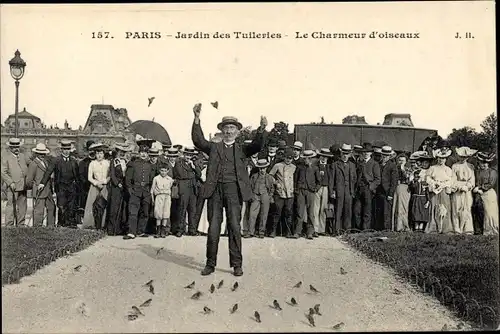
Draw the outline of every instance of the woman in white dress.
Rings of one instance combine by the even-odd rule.
[[[471,211],[473,202],[472,191],[475,186],[475,181],[474,168],[472,164],[468,163],[467,159],[478,151],[468,148],[470,147],[461,147],[456,149],[458,160],[458,162],[452,165],[452,193],[451,197],[452,211],[452,223],[454,232],[459,233],[473,234],[474,232],[472,215]]]
[[[107,186],[110,180],[110,164],[109,160],[104,159],[104,156],[106,148],[102,143],[95,143],[90,146],[90,149],[95,151],[96,159],[89,164],[88,179],[91,185],[87,198],[82,227],[85,228],[94,228],[101,229],[105,222],[106,214],[106,209],[102,214],[101,221],[95,221],[94,212],[94,202],[98,199],[99,195],[107,201],[108,197],[108,191]]]
[[[441,233],[447,233],[453,231],[451,220],[451,203],[450,199],[452,180],[452,176],[453,174],[451,168],[445,165],[447,159],[453,152],[448,148],[442,148],[435,151],[434,155],[437,159],[437,164],[430,167],[425,174],[427,183],[429,188],[431,207],[431,218],[429,223],[426,228],[425,232],[430,233],[434,232]]]

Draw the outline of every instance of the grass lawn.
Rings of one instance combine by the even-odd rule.
[[[18,274],[16,269],[15,278],[12,282],[17,281],[17,274],[20,278],[34,272],[41,267],[49,263],[59,257],[65,255],[67,250],[74,252],[84,249],[102,237],[105,234],[92,230],[81,230],[77,229],[37,227],[33,228],[28,227],[24,228],[6,227],[1,227],[2,253],[2,284],[6,284],[8,280],[7,273],[21,266]]]
[[[376,232],[374,233],[363,233],[346,235],[345,237],[348,242],[356,247],[356,241],[370,244],[372,248],[377,249],[387,255],[394,261],[382,260],[398,272],[404,274],[409,270],[407,266],[416,267],[421,272],[432,275],[440,280],[442,286],[447,285],[455,292],[461,292],[469,299],[474,299],[482,306],[491,306],[498,316],[500,310],[499,269],[499,236],[474,236],[384,232]],[[381,236],[388,238],[384,242],[373,238]],[[369,253],[368,249],[358,248],[364,252]]]

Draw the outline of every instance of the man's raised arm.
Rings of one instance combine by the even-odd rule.
[[[267,125],[267,121],[266,117],[262,116],[261,115],[260,125],[256,132],[256,134],[252,142],[248,145],[243,147],[244,153],[247,157],[249,157],[261,151],[264,145],[266,137],[266,134],[265,129]]]

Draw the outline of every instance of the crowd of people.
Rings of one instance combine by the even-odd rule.
[[[243,202],[241,214],[241,235],[245,238],[283,237],[312,239],[327,235],[335,236],[346,230],[384,230],[438,233],[499,234],[499,223],[496,187],[498,170],[489,167],[495,154],[473,150],[468,147],[450,147],[445,143],[424,142],[420,150],[409,155],[396,153],[388,144],[374,145],[367,143],[360,145],[343,144],[317,150],[305,149],[299,140],[291,145],[270,138],[261,151],[244,158],[249,179],[250,199]],[[10,153],[2,155],[2,180],[8,187],[7,196],[6,225],[26,225],[27,189],[32,190],[34,205],[32,217],[34,226],[55,226],[56,222],[58,226],[103,229],[109,235],[123,235],[125,239],[152,236],[158,237],[207,234],[214,212],[200,191],[207,178],[208,155],[193,147],[163,144],[157,148],[155,140],[137,139],[138,152],[120,142],[111,147],[91,141],[87,142],[87,156],[82,160],[74,158],[71,141],[61,140],[61,155],[52,158],[44,144],[37,144],[30,158],[20,152],[21,140],[13,137],[8,142]],[[227,234],[225,218],[219,233]],[[457,161],[449,162],[453,151]],[[251,140],[240,145],[252,145]],[[476,163],[469,163],[472,156]]]

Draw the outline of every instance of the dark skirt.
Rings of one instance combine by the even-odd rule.
[[[126,220],[127,208],[125,201],[125,193],[124,189],[119,187],[111,186],[110,189],[110,193],[108,203],[108,216],[106,222],[106,229],[107,234],[113,236],[122,234],[123,226]]]
[[[430,205],[426,210],[425,205],[427,201],[426,196],[422,195],[416,195],[412,194],[410,202],[410,221],[414,222],[425,223],[429,222],[430,218]]]

